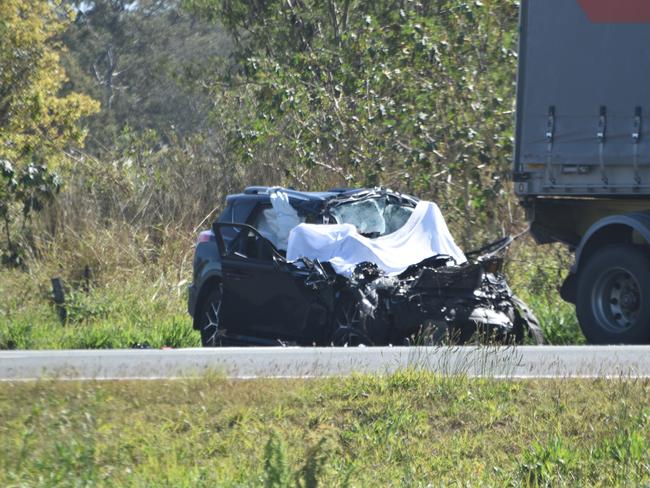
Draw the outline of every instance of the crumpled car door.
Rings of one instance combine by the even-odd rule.
[[[322,307],[315,309],[320,294],[305,285],[305,273],[285,261],[271,243],[252,227],[244,224],[215,223],[214,230],[220,250],[222,265],[222,283],[223,287],[222,318],[224,328],[231,332],[273,339],[293,340],[310,343],[314,332],[309,325],[324,327],[324,318],[312,317],[317,310],[322,311]],[[227,250],[220,231],[225,227],[236,227],[239,231],[239,235]]]

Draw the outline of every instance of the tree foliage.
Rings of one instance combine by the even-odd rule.
[[[222,22],[231,32],[236,43],[230,71],[221,77],[243,106],[242,112],[249,115],[241,125],[233,126],[229,137],[240,160],[259,165],[261,152],[274,148],[282,155],[289,181],[302,187],[320,186],[325,175],[340,184],[388,185],[434,198],[442,204],[451,220],[464,221],[465,243],[474,240],[473,227],[493,224],[496,215],[504,211],[507,173],[512,145],[512,115],[515,79],[517,2],[511,0],[363,1],[357,0],[186,0],[186,6],[204,17]]]
[[[511,232],[518,219],[507,184],[512,146],[517,0],[223,0],[60,0],[53,2],[7,0],[0,5],[0,125],[3,215],[11,215],[14,231],[23,234],[18,218],[44,206],[57,193],[58,179],[50,172],[66,159],[67,148],[80,145],[85,135],[78,122],[82,119],[88,131],[85,152],[74,152],[75,162],[64,175],[68,185],[46,227],[52,233],[63,227],[81,231],[87,225],[104,225],[116,218],[147,229],[173,222],[194,226],[223,201],[224,195],[248,184],[283,184],[311,190],[335,186],[384,185],[437,201],[465,248],[496,234]]]
[[[65,10],[55,8],[54,3],[38,0],[3,0],[0,4],[0,218],[3,220],[8,248],[3,255],[5,260],[15,261],[17,247],[11,236],[10,226],[17,206],[22,211],[23,224],[32,212],[40,209],[58,188],[57,177],[50,172],[65,160],[65,151],[71,144],[82,144],[85,133],[77,123],[81,117],[88,115],[97,109],[97,104],[86,96],[74,93],[63,96],[59,93],[67,79],[60,62],[60,47],[55,39],[67,25]]]
[[[182,10],[176,0],[140,0],[136,2],[123,0],[68,0],[76,13],[75,20],[64,33],[62,40],[69,50],[63,61],[71,78],[67,90],[83,92],[102,102],[102,110],[88,119],[89,135],[86,149],[102,159],[116,158],[115,152],[127,149],[133,133],[138,135],[154,130],[156,144],[170,144],[176,137],[185,138],[207,129],[210,100],[196,81],[207,65],[211,65],[216,55],[229,51],[230,39],[228,35]]]
[[[57,200],[57,212],[47,221],[52,235],[61,227],[79,234],[89,234],[120,224],[131,226],[134,235],[150,233],[154,242],[160,242],[161,230],[172,226],[191,230],[223,203],[226,194],[242,187],[251,177],[237,170],[224,143],[224,127],[237,112],[236,105],[215,107],[203,72],[217,72],[222,58],[231,51],[231,36],[219,26],[214,26],[181,8],[177,0],[65,0],[77,14],[60,38],[68,50],[62,60],[70,77],[65,90],[82,92],[101,101],[101,111],[83,120],[88,128],[88,136],[74,173],[65,175],[66,186]]]

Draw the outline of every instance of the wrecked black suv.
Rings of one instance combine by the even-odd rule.
[[[463,343],[479,334],[494,340],[521,343],[527,336],[533,343],[542,343],[542,336],[537,321],[525,305],[512,293],[501,274],[502,252],[512,240],[508,237],[475,252],[465,254],[456,246],[437,205],[386,189],[335,189],[324,192],[304,192],[274,187],[248,187],[243,193],[228,196],[226,207],[211,229],[200,233],[196,247],[188,310],[205,346],[242,345],[332,345],[336,346],[433,344],[450,340]]]

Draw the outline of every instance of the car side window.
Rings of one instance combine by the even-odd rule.
[[[242,230],[234,241],[230,250],[230,254],[246,258],[267,261],[273,261],[273,251],[269,242],[264,238],[251,230]]]

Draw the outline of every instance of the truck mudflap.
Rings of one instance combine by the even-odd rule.
[[[567,276],[562,285],[559,292],[562,299],[567,302],[575,305],[577,300],[577,278],[575,273],[570,272]]]

